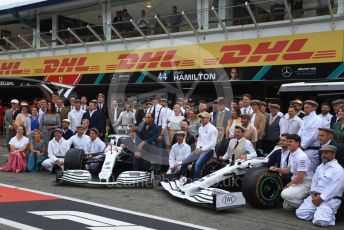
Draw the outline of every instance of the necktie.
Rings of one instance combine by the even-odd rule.
[[[238,139],[234,148],[235,150],[237,146],[238,146],[239,142],[239,141]]]
[[[58,112],[57,110],[58,114],[60,114],[60,110],[62,109],[58,108]]]
[[[155,116],[156,106],[154,106],[152,114],[153,119],[154,121]]]
[[[272,122],[273,124],[274,119],[275,118],[271,116],[270,119],[269,124],[271,127]]]
[[[247,108],[244,108],[244,114],[248,113],[247,112]]]

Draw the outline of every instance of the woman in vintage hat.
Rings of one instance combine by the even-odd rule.
[[[39,171],[40,166],[42,162],[46,159],[47,159],[47,146],[44,142],[42,138],[42,132],[37,129],[33,131],[33,139],[31,140],[30,147],[30,151],[28,161],[28,170],[31,172],[35,172]]]
[[[2,167],[0,167],[0,171],[2,171],[18,173],[27,171],[27,148],[29,144],[29,140],[30,139],[25,136],[25,127],[20,125],[19,125],[16,130],[16,135],[9,140],[10,149],[6,165]]]
[[[31,128],[30,115],[28,112],[28,103],[24,101],[23,100],[20,104],[21,111],[17,116],[15,120],[14,125],[15,129],[19,126],[24,126],[27,132],[26,131],[26,135],[30,134]]]

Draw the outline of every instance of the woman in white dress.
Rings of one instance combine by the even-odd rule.
[[[171,143],[174,136],[174,133],[181,130],[181,124],[185,117],[181,115],[181,111],[180,106],[179,104],[175,104],[173,108],[173,111],[169,117],[168,116],[167,123],[168,121],[167,129],[169,133],[169,144]]]

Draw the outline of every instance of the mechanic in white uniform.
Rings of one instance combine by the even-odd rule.
[[[291,180],[282,191],[281,195],[284,200],[283,204],[283,208],[287,210],[293,210],[299,207],[303,200],[308,194],[311,186],[311,181],[313,174],[313,172],[310,167],[310,161],[308,158],[307,154],[302,151],[300,147],[301,139],[297,134],[292,134],[287,137],[287,144],[290,151],[290,155],[288,164],[288,168],[283,168],[271,167],[270,170],[285,174],[293,173]]]
[[[54,130],[54,137],[53,139],[49,141],[48,148],[48,159],[47,159],[42,162],[42,166],[51,172],[54,166],[55,165],[60,166],[63,170],[64,161],[64,157],[66,153],[69,149],[70,147],[68,143],[62,136],[63,131],[59,128],[58,128]]]
[[[179,131],[175,133],[175,134],[177,141],[172,147],[169,154],[169,169],[166,174],[174,174],[179,172],[181,167],[182,161],[185,157],[191,153],[191,148],[184,140],[185,135],[186,135],[184,131]]]
[[[233,158],[230,156],[234,155],[234,160],[240,159],[241,160],[249,160],[253,158],[257,157],[256,151],[255,150],[251,142],[244,137],[244,134],[246,129],[244,127],[237,125],[236,127],[235,125],[234,137],[229,143],[227,151],[224,156],[220,156],[219,159],[222,160],[227,160]]]
[[[84,148],[85,154],[90,154],[99,153],[103,152],[106,146],[104,142],[99,138],[98,139],[99,131],[95,128],[91,128],[90,131],[90,141],[86,144]],[[96,163],[87,164],[86,167],[86,169],[90,171],[91,173],[95,173],[98,171],[100,163],[96,162]],[[99,156],[95,156],[91,157],[91,159],[96,160],[98,160],[104,156],[101,155],[97,155]]]
[[[306,220],[312,220],[313,224],[324,227],[335,225],[335,214],[341,203],[341,198],[344,191],[344,170],[335,158],[337,149],[335,145],[325,145],[320,149],[322,156],[322,164],[318,166],[312,180],[312,184],[310,194],[296,211],[296,214],[298,218]]]
[[[90,137],[87,135],[86,135],[84,131],[85,131],[84,127],[81,125],[79,125],[75,128],[77,128],[77,133],[67,140],[69,144],[69,146],[73,145],[73,148],[80,149],[82,149],[83,150],[86,145],[90,140]]]
[[[301,147],[307,155],[311,163],[310,168],[314,173],[319,164],[319,154],[318,150],[320,149],[320,144],[318,138],[318,129],[323,127],[322,121],[320,117],[316,115],[316,110],[318,106],[318,103],[312,100],[305,100],[304,103],[304,111],[305,115],[303,118],[303,123],[298,133],[301,138]]]

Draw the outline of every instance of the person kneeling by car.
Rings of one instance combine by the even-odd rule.
[[[238,126],[235,126],[234,138],[229,142],[229,145],[227,151],[224,156],[220,156],[219,159],[220,160],[224,161],[229,159],[230,157],[234,155],[234,160],[239,160],[237,159],[244,160],[249,160],[258,156],[251,142],[244,137],[245,132],[245,128],[241,126],[237,125]]]
[[[184,131],[179,131],[175,133],[176,141],[178,142],[173,145],[169,154],[169,169],[166,174],[174,174],[179,173],[181,166],[182,161],[185,157],[191,153],[191,148],[184,140],[186,135]]]
[[[281,195],[284,200],[283,205],[284,210],[293,210],[299,207],[308,193],[311,186],[311,181],[313,174],[312,170],[310,166],[310,161],[306,153],[303,152],[300,147],[301,139],[297,134],[292,134],[288,136],[287,141],[288,149],[291,151],[289,159],[288,167],[284,168],[271,167],[270,170],[281,173],[286,174],[292,173],[292,179],[291,180],[282,191]]]
[[[335,158],[337,150],[336,146],[330,145],[325,145],[320,149],[322,157],[322,164],[318,166],[313,177],[310,194],[296,211],[296,216],[301,219],[306,220],[312,220],[313,224],[324,227],[335,225],[335,214],[341,203],[341,198],[344,191],[344,170]]]
[[[97,153],[102,153],[104,150],[106,146],[104,142],[99,138],[98,139],[99,131],[95,128],[91,128],[90,131],[90,140],[84,147],[84,151],[86,155],[89,154],[90,154],[89,160],[95,160],[95,161],[100,159],[104,156],[101,155],[93,156],[91,155]],[[99,170],[100,162],[96,162],[94,163],[86,164],[86,169],[92,174],[96,174]]]
[[[42,166],[51,172],[54,172],[54,166],[57,166],[63,169],[64,162],[64,158],[66,153],[69,149],[70,148],[68,142],[62,137],[63,131],[59,128],[58,128],[54,130],[54,137],[53,139],[49,141],[48,148],[48,159],[47,159],[42,162]]]

